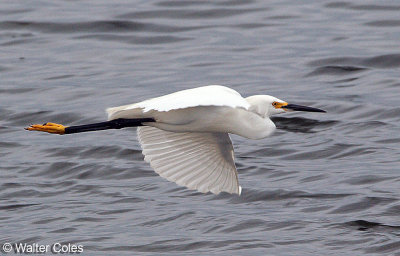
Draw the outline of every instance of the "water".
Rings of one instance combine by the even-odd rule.
[[[47,1],[24,2],[3,0],[0,7],[0,177],[0,242],[52,244],[58,242],[84,245],[84,255],[337,255],[400,255],[400,166],[400,100],[400,34],[399,3],[395,1],[187,1],[183,0],[129,1]],[[209,84],[226,84],[244,95],[270,94],[290,102],[327,109],[327,114],[305,113],[287,114],[274,118],[279,130],[270,138],[254,142],[233,135],[240,181],[243,196],[202,194],[179,187],[158,177],[143,160],[134,129],[116,130],[64,136],[28,132],[22,129],[29,124],[51,121],[69,125],[101,121],[105,119],[104,108],[133,102],[184,89]]]

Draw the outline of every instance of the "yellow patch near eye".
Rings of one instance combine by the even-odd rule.
[[[273,102],[272,104],[276,109],[283,108],[281,107],[285,106],[289,104],[286,102]]]

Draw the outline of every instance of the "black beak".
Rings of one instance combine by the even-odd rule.
[[[296,111],[300,111],[315,112],[321,112],[326,113],[326,111],[316,108],[304,106],[293,104],[289,104],[285,106],[281,106],[283,107],[281,108],[288,109]]]

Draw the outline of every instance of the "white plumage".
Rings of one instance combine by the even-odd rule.
[[[164,131],[153,127],[148,127],[138,127],[137,134],[145,156],[145,161],[150,163],[151,167],[161,176],[182,186],[205,193],[209,191],[216,194],[222,191],[239,194],[241,189],[239,185],[233,154],[233,146],[227,133],[177,133]]]
[[[144,158],[159,175],[182,186],[205,193],[210,192],[217,194],[221,192],[240,194],[241,190],[238,180],[238,176],[234,161],[233,147],[228,133],[236,134],[251,139],[259,139],[267,137],[274,132],[275,126],[269,117],[274,114],[282,113],[288,110],[289,104],[270,95],[256,95],[244,99],[238,92],[226,87],[217,85],[212,85],[182,91],[136,103],[107,109],[109,120],[121,118],[133,119],[138,118],[153,118],[156,122],[143,123],[146,125],[137,129],[138,138],[143,150]],[[316,111],[309,107],[307,111]],[[301,107],[297,105],[292,106]]]
[[[202,87],[180,91],[163,96],[147,100],[137,103],[115,108],[111,108],[107,110],[109,114],[113,115],[115,110],[130,110],[140,108],[143,112],[156,111],[167,111],[200,106],[225,106],[234,108],[238,107],[248,109],[250,105],[238,92],[230,88],[218,85],[210,85]]]

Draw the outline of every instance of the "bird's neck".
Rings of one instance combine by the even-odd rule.
[[[262,117],[263,118],[269,118],[270,116],[269,109],[265,99],[264,95],[256,95],[252,96],[245,98],[246,100],[250,105],[249,111],[250,111]]]

